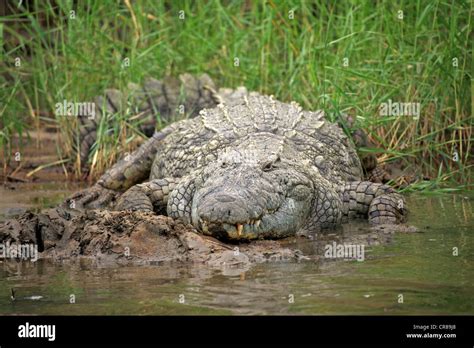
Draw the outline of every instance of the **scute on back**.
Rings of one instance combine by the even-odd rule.
[[[223,149],[237,140],[261,132],[271,133],[284,138],[293,144],[301,155],[301,160],[308,160],[319,169],[321,175],[334,184],[338,185],[348,181],[360,180],[362,176],[362,171],[360,162],[353,145],[338,126],[326,120],[322,111],[311,112],[305,111],[296,103],[286,104],[273,99],[272,97],[253,94],[243,98],[241,102],[230,106],[220,104],[217,108],[202,110],[197,118],[180,121],[176,125],[176,130],[163,140],[162,151],[158,152],[151,171],[151,179],[163,177],[182,177],[216,159],[218,151]]]

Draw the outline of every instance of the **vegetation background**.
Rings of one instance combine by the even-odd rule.
[[[208,73],[219,86],[234,87],[245,85],[248,89],[274,95],[282,101],[296,100],[306,109],[324,109],[334,122],[342,111],[356,117],[357,127],[365,128],[376,147],[360,151],[375,151],[380,161],[402,160],[406,165],[415,166],[432,181],[421,181],[413,187],[430,191],[464,189],[472,186],[472,107],[474,103],[472,88],[473,0],[332,1],[185,1],[129,0],[39,1],[1,0],[2,15],[0,23],[0,144],[5,170],[15,149],[12,138],[27,137],[29,131],[55,125],[61,134],[57,149],[59,164],[69,162],[68,170],[78,174],[81,168],[73,152],[77,131],[77,120],[54,115],[54,105],[61,100],[88,102],[108,88],[124,89],[128,82],[141,83],[145,77],[159,78],[169,75]],[[141,136],[134,121],[124,114],[115,116],[112,123],[102,126],[90,160],[94,162],[95,176],[136,144],[135,140]],[[380,116],[378,110],[381,103],[389,101],[421,103],[421,117]],[[130,67],[122,67],[124,58],[130,58]],[[239,58],[239,66],[234,66],[235,58]],[[457,152],[459,161],[453,160]]]

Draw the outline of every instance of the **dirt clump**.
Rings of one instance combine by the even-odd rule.
[[[220,269],[226,274],[250,268],[253,264],[265,262],[299,261],[306,259],[299,250],[292,250],[279,241],[258,241],[250,243],[227,244],[213,238],[198,233],[191,225],[187,225],[168,217],[146,212],[93,210],[72,213],[58,208],[36,214],[28,212],[15,219],[0,224],[0,243],[22,244],[33,243],[38,246],[40,257],[58,262],[74,262],[85,259],[101,265],[160,264],[164,262],[185,262],[205,264]]]

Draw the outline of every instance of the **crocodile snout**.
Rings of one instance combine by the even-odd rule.
[[[210,193],[203,197],[197,208],[197,214],[199,218],[199,226],[205,233],[228,230],[234,231],[237,237],[242,236],[246,232],[250,231],[250,227],[254,228],[258,228],[263,211],[263,208],[259,206],[257,199],[250,199],[248,193],[244,192],[217,192]]]
[[[213,194],[209,195],[202,200],[197,209],[199,218],[203,221],[214,224],[218,223],[237,224],[244,224],[253,219],[257,219],[261,210],[253,204],[242,197],[235,194],[222,193],[224,194]]]

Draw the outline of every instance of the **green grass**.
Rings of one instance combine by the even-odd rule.
[[[283,101],[296,100],[306,109],[324,109],[334,122],[342,111],[357,117],[357,125],[366,129],[377,146],[377,155],[381,161],[401,158],[421,168],[424,174],[435,179],[430,184],[418,187],[431,190],[446,186],[465,188],[472,184],[472,106],[474,99],[472,92],[472,1],[335,1],[331,4],[321,1],[129,1],[108,0],[98,1],[88,0],[75,9],[75,19],[69,19],[72,1],[57,1],[57,9],[48,1],[37,1],[22,18],[27,21],[11,23],[20,15],[4,17],[3,33],[5,44],[4,61],[0,67],[0,144],[6,153],[10,153],[11,137],[48,122],[57,122],[62,132],[62,157],[71,157],[77,120],[54,117],[54,104],[64,99],[72,101],[90,101],[107,87],[124,88],[128,82],[140,82],[147,76],[159,78],[186,72],[197,74],[207,72],[220,86],[233,87],[244,85],[249,89],[272,95]],[[101,171],[130,147],[137,134],[135,124],[122,115],[111,125],[103,125],[96,148],[97,172]],[[379,116],[379,105],[389,100],[422,104],[420,118]],[[122,68],[123,58],[130,58],[130,67]],[[22,57],[22,67],[15,67],[15,57]],[[459,161],[452,161],[454,151],[458,151]],[[185,20],[178,19],[181,9],[185,14]],[[239,67],[234,66],[234,58],[239,58]],[[290,11],[294,11],[294,19],[289,18]],[[403,19],[399,18],[399,10],[403,11]],[[459,66],[452,66],[455,57]],[[4,78],[7,71],[11,80]]]

